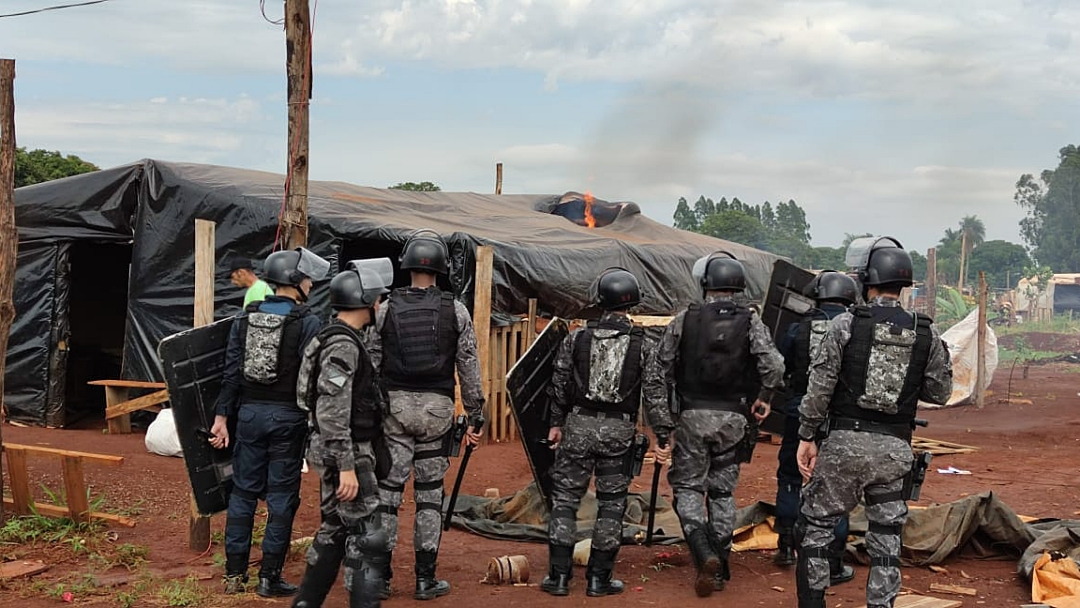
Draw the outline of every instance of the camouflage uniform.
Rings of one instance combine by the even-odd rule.
[[[640,405],[640,377],[651,359],[643,332],[634,329],[629,319],[622,313],[604,312],[594,328],[576,328],[561,344],[556,356],[551,384],[551,403],[550,426],[562,428],[562,437],[551,472],[552,499],[549,535],[553,566],[559,568],[562,561],[568,564],[577,536],[577,515],[581,501],[595,473],[596,481],[597,515],[593,531],[590,570],[605,571],[609,577],[622,539],[622,525],[630,479],[629,465],[636,428],[636,418]],[[623,378],[627,357],[633,356],[632,334],[639,331],[640,347],[637,378]],[[588,354],[578,352],[583,339],[585,331],[593,331]],[[587,380],[576,371],[585,356],[588,364]],[[622,403],[633,413],[605,406]],[[587,382],[587,386],[578,386],[578,382]]]
[[[736,509],[733,494],[739,475],[739,464],[736,459],[736,448],[747,432],[748,420],[741,412],[704,409],[684,409],[678,416],[676,435],[668,478],[674,492],[674,505],[687,539],[704,533],[712,550],[722,561],[715,585],[719,589],[729,577],[726,560],[730,552]],[[682,311],[667,325],[659,346],[656,365],[651,367],[646,379],[646,394],[651,411],[657,416],[657,426],[669,428],[674,426],[668,405],[669,395],[679,391],[677,371],[687,311]],[[773,394],[783,388],[784,363],[766,328],[755,311],[751,310],[748,335],[749,351],[761,383],[760,395],[746,395],[747,400],[755,398],[770,401]],[[729,297],[711,295],[706,298],[706,305],[727,302],[742,305],[740,301]]]
[[[414,526],[414,547],[416,551],[418,574],[428,563],[433,571],[441,539],[444,478],[449,467],[448,446],[455,408],[454,398],[443,392],[401,389],[388,386],[389,411],[384,424],[384,432],[391,459],[391,466],[387,478],[379,482],[381,523],[389,536],[389,551],[396,546],[399,530],[398,510],[402,502],[405,484],[412,471],[416,511]],[[484,403],[475,335],[470,314],[462,303],[453,299],[456,339],[452,356],[464,408],[470,419],[470,425],[482,416]],[[384,334],[388,325],[387,316],[393,308],[393,298],[405,289],[392,294],[390,304],[380,308],[376,322],[376,332],[370,332],[365,336],[376,365],[385,372],[387,355]],[[409,293],[418,293],[423,290],[408,288]]]
[[[801,537],[797,575],[800,607],[824,607],[824,593],[830,582],[826,548],[832,539],[835,523],[864,497],[870,526],[865,540],[872,562],[866,592],[868,608],[892,607],[901,585],[900,562],[901,534],[908,510],[901,491],[913,461],[909,429],[907,438],[864,430],[840,430],[835,427],[821,444],[812,477],[804,490],[799,524]],[[868,303],[875,317],[874,341],[865,375],[865,391],[858,398],[858,407],[871,411],[895,415],[900,407],[908,370],[915,357],[913,315],[904,311],[896,299],[879,296]],[[851,345],[854,316],[849,311],[834,318],[812,363],[807,394],[800,406],[800,439],[811,442],[828,415],[837,424],[837,395],[848,390],[845,379],[845,349]],[[929,353],[915,389],[918,399],[938,404],[946,402],[952,390],[951,363],[935,326],[929,326]]]
[[[382,398],[375,371],[356,331],[336,320],[307,345],[298,376],[298,401],[301,409],[315,408],[310,420],[311,433],[307,459],[320,477],[320,502],[321,524],[307,553],[307,570],[294,606],[307,608],[321,606],[334,582],[343,558],[345,563],[345,582],[350,598],[350,606],[378,606],[386,564],[383,555],[387,539],[374,516],[379,505],[375,453],[371,440],[381,433]],[[336,496],[339,480],[339,471],[353,470],[360,485],[355,500],[343,502]]]

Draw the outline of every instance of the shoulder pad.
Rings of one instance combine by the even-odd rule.
[[[861,305],[856,305],[851,307],[848,311],[854,316],[859,317],[863,317],[867,318],[872,316],[872,312],[869,306]]]
[[[251,313],[255,312],[259,312],[259,307],[262,301],[255,301],[250,303],[244,308],[244,312]]]
[[[920,313],[916,312],[917,324],[920,326],[928,327],[934,323],[933,318],[927,315]]]
[[[440,297],[445,301],[449,300],[451,302],[455,301],[455,295],[451,292],[440,291]]]

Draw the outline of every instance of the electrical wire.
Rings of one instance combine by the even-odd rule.
[[[285,21],[285,16],[278,20],[273,20],[268,17],[265,10],[265,4],[266,0],[260,0],[260,11],[264,19],[269,23],[275,25],[284,25]]]
[[[111,0],[90,0],[84,2],[52,6],[20,12],[7,14],[0,14],[0,18],[22,16],[34,14],[43,12],[91,5],[98,4],[110,1]]]
[[[304,125],[299,125],[289,150],[288,169],[285,180],[283,198],[279,214],[277,230],[272,251],[277,251],[279,244],[282,244],[282,225],[285,219],[285,214],[291,186],[292,169],[299,151],[300,135]],[[298,105],[305,106],[310,104],[309,94],[311,90],[310,84],[312,64],[312,49],[314,45],[315,17],[317,9],[318,0],[314,0],[311,11],[309,30],[308,43],[302,87],[303,97]]]

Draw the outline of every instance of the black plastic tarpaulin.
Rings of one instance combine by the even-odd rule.
[[[162,380],[156,349],[162,338],[193,326],[194,219],[216,221],[217,278],[215,288],[216,319],[236,313],[243,294],[229,283],[226,269],[232,256],[240,255],[260,261],[273,249],[282,202],[283,175],[216,166],[144,160],[138,163],[18,189],[16,193],[16,221],[21,241],[15,298],[18,311],[9,350],[5,400],[13,418],[40,424],[62,424],[62,420],[46,417],[46,404],[63,398],[63,387],[49,391],[49,367],[63,363],[59,349],[67,303],[56,298],[66,282],[61,258],[64,245],[72,242],[132,243],[122,373],[124,379]],[[492,195],[472,193],[414,192],[363,187],[340,182],[310,182],[308,194],[309,248],[331,261],[335,272],[343,257],[396,256],[412,230],[429,227],[448,241],[454,263],[450,286],[471,305],[476,246],[487,245],[494,249],[493,309],[508,313],[525,313],[530,298],[538,298],[541,312],[566,317],[587,316],[591,281],[607,266],[622,266],[635,273],[643,287],[643,314],[671,314],[701,296],[690,275],[695,259],[722,248],[746,263],[750,295],[760,300],[777,256],[741,245],[675,229],[644,217],[635,203],[586,202],[583,195]],[[325,284],[313,292],[312,305],[325,311]],[[596,228],[585,226],[587,208],[595,219]]]

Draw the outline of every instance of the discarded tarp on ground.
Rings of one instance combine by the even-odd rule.
[[[162,380],[156,349],[161,338],[193,327],[194,219],[216,222],[215,319],[236,313],[243,294],[229,283],[227,267],[235,256],[263,259],[274,246],[282,204],[283,175],[215,166],[146,160],[132,164],[17,189],[15,216],[20,239],[14,298],[16,313],[8,349],[4,401],[13,420],[53,426],[65,425],[65,404],[71,392],[108,372],[126,380]],[[496,195],[375,189],[337,182],[310,182],[308,190],[308,247],[333,262],[332,272],[349,259],[386,256],[396,260],[411,230],[432,228],[447,240],[454,266],[448,284],[471,309],[476,246],[493,247],[493,308],[506,313],[524,314],[530,298],[539,298],[541,312],[571,318],[587,312],[592,279],[607,266],[621,266],[633,271],[642,284],[642,313],[672,314],[701,296],[690,275],[694,260],[718,249],[727,249],[746,263],[750,295],[761,298],[777,256],[738,244],[675,229],[645,217],[635,203],[595,200],[590,208],[596,227],[587,227],[585,197],[573,191],[562,195]],[[68,379],[69,363],[77,358],[88,366],[108,358],[117,370],[96,369]],[[311,304],[326,316],[327,285],[314,289]],[[85,327],[100,333],[92,340],[80,339],[76,314]],[[123,340],[103,346],[100,342],[116,332]],[[399,271],[395,283],[402,284],[408,275]],[[85,276],[82,288],[70,287]]]
[[[922,507],[912,506],[903,532],[903,561],[909,565],[922,566],[941,563],[953,556],[1020,559],[1019,573],[1030,579],[1035,562],[1043,552],[1061,552],[1080,562],[1080,522],[1063,520],[1036,520],[1026,522],[990,491],[948,503]],[[499,498],[459,496],[452,522],[456,527],[493,539],[547,542],[547,514],[534,483],[510,496]],[[775,549],[777,536],[772,530],[774,506],[760,501],[737,510],[735,550]],[[649,493],[630,493],[624,523],[623,544],[636,544],[643,540],[648,518]],[[677,516],[662,495],[657,502],[655,543],[673,544],[683,541]],[[849,553],[867,564],[864,538],[868,523],[860,505],[850,515]],[[596,500],[591,490],[583,500],[578,515],[578,540],[590,537],[595,520]]]

